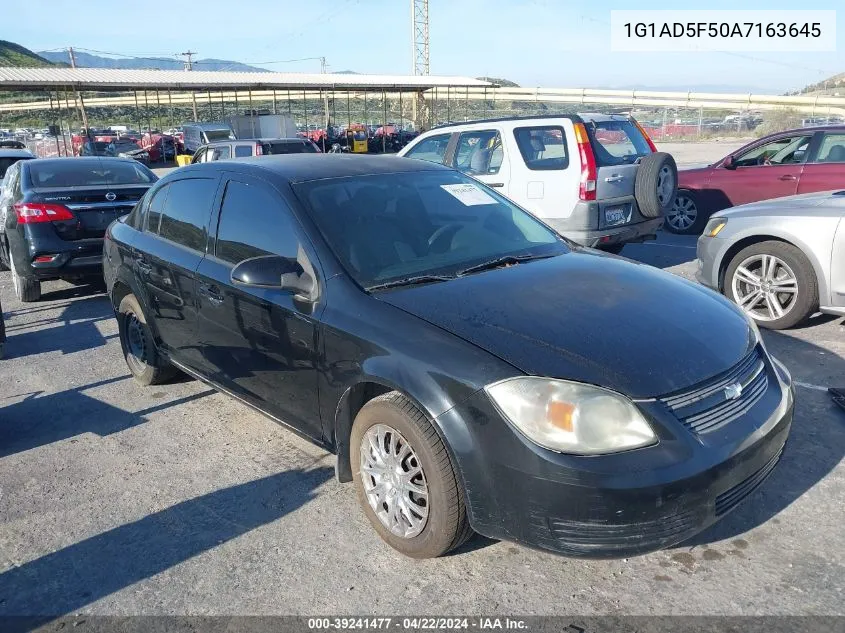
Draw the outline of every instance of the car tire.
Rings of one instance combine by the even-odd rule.
[[[710,216],[703,208],[698,197],[694,192],[687,190],[678,190],[677,194],[672,207],[665,216],[664,228],[669,232],[682,235],[696,235],[701,234]]]
[[[678,176],[676,164],[672,155],[664,152],[656,152],[642,157],[636,175],[634,191],[639,211],[645,218],[657,218],[663,216],[672,209],[677,189]]]
[[[473,533],[468,521],[463,489],[447,449],[428,417],[408,398],[394,391],[375,398],[364,405],[353,422],[350,442],[353,477],[359,502],[371,524],[384,541],[404,555],[418,559],[438,557],[463,544]],[[426,492],[423,504],[422,496],[401,488],[403,474],[414,471],[418,468],[419,472],[407,481]],[[403,498],[404,507],[395,513],[396,521],[391,521],[389,501],[392,497],[398,508],[398,498]],[[392,481],[381,481],[382,494],[377,492],[378,484],[377,477],[391,477],[391,473],[398,473]],[[377,475],[375,464],[386,463],[383,474]],[[417,524],[407,519],[412,514]],[[426,516],[420,520],[422,510]]]
[[[123,353],[128,367],[136,381],[145,386],[160,384],[171,378],[179,371],[160,356],[143,312],[135,296],[130,293],[121,300],[117,313],[120,340]]]
[[[751,245],[735,255],[726,270],[723,293],[747,312],[759,326],[776,330],[790,328],[804,321],[819,309],[818,282],[813,267],[801,250],[789,243],[778,241],[767,241]],[[753,294],[755,285],[740,268],[755,275],[762,286],[763,299],[756,301]],[[765,286],[769,276],[782,286],[785,292],[776,293],[770,285]],[[767,275],[761,275],[763,266],[771,266],[774,262],[774,270]],[[776,302],[783,312],[779,317],[771,302]],[[742,304],[753,302],[750,310]],[[786,293],[787,288],[795,290]]]
[[[15,266],[14,259],[10,254],[9,260],[11,273],[15,294],[18,300],[24,303],[36,302],[40,300],[41,296],[41,286],[40,281],[33,277],[23,276],[18,273]]]

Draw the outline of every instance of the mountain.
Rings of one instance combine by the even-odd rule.
[[[182,60],[172,58],[135,57],[117,58],[100,56],[78,51],[74,52],[77,67],[97,68],[142,69],[181,70],[185,67]],[[194,62],[194,68],[198,70],[247,72],[268,72],[264,69],[233,61],[214,59],[202,59]],[[51,62],[68,62],[68,55],[67,51],[50,52],[46,51],[38,54]]]
[[[0,40],[0,66],[10,67],[41,67],[54,65],[51,62],[26,48],[17,44],[8,41]]]
[[[800,94],[816,93],[823,94],[839,93],[840,94],[845,91],[845,73],[840,73],[822,81],[808,85],[800,91]]]
[[[488,77],[477,77],[477,79],[483,81],[487,81],[502,87],[521,87],[516,82],[502,78]]]

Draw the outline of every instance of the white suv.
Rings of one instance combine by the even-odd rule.
[[[400,156],[430,161],[451,166],[498,190],[565,236],[583,245],[619,252],[625,243],[654,239],[657,230],[662,226],[664,213],[672,207],[677,187],[677,168],[671,155],[657,151],[653,143],[634,119],[620,115],[581,114],[499,119],[442,125],[422,134],[399,152]]]

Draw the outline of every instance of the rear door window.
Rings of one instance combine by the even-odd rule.
[[[271,254],[292,258],[296,258],[298,251],[298,241],[291,213],[281,198],[264,186],[232,180],[227,185],[219,218],[215,253],[218,258],[234,265],[246,259]]]
[[[274,155],[300,153],[318,153],[318,148],[311,143],[296,141],[283,141],[281,142],[270,142],[262,144],[262,151],[264,155]]]
[[[158,233],[161,219],[162,210],[167,197],[169,185],[164,185],[155,192],[151,200],[146,213],[146,230],[153,233]]]
[[[633,163],[639,158],[651,153],[651,149],[642,132],[629,120],[613,120],[590,122],[585,123],[598,166],[613,166]]]
[[[169,184],[166,200],[161,211],[161,219],[158,232],[161,237],[196,251],[205,252],[207,237],[207,226],[217,188],[217,178],[192,178],[175,181]],[[152,208],[149,216],[152,223]]]
[[[845,134],[839,133],[825,133],[817,152],[815,162],[820,163],[840,163],[845,162]]]
[[[559,170],[568,168],[569,161],[566,149],[566,138],[562,126],[534,126],[530,127],[515,128],[514,133],[516,143],[527,167],[531,170]]]
[[[497,174],[503,161],[503,153],[501,137],[497,130],[481,130],[461,133],[458,142],[453,162],[453,166],[461,171],[470,175],[476,175]]]
[[[413,158],[443,164],[448,145],[451,138],[451,134],[443,134],[430,137],[422,141],[407,152],[405,156],[409,158]]]

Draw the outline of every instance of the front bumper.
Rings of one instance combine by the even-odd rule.
[[[762,402],[716,438],[702,438],[687,430],[658,400],[640,405],[652,422],[660,442],[655,446],[613,455],[586,457],[557,454],[534,445],[510,428],[483,392],[438,418],[454,454],[464,483],[471,527],[490,538],[510,540],[569,556],[597,558],[616,558],[642,554],[675,545],[699,533],[733,509],[766,479],[780,460],[791,426],[795,395],[786,370],[775,380],[774,365],[766,364],[774,382]],[[468,433],[455,431],[461,427],[470,429]]]
[[[726,240],[702,235],[697,239],[695,277],[698,282],[716,291],[721,291],[721,269],[720,262],[729,245]]]

